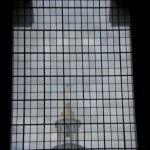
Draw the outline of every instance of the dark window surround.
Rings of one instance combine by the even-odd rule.
[[[0,91],[1,99],[0,97],[1,102],[0,107],[0,137],[1,135],[0,139],[2,139],[0,143],[0,149],[3,150],[10,150],[10,132],[11,114],[11,83],[12,65],[12,41],[12,29],[11,31],[12,25],[11,27],[12,21],[12,17],[11,19],[12,11],[12,1],[10,0],[6,1],[1,1],[0,5],[1,5],[0,13],[1,15],[0,37],[0,52],[1,50],[0,57],[0,70],[1,68],[0,75],[0,85],[1,93]]]
[[[145,8],[145,6],[149,6],[147,1],[142,1],[138,2],[138,1],[130,3],[131,17],[132,40],[133,60],[134,87],[135,95],[136,118],[137,124],[137,130],[138,144],[139,150],[150,150],[149,137],[149,123],[150,121],[149,112],[148,97],[148,69],[149,71],[148,62],[148,49],[149,51],[148,43],[149,45],[148,36],[148,29],[149,29],[147,25],[149,16],[146,12],[148,9]],[[12,17],[11,19],[12,11],[12,0],[4,1],[0,5],[6,10],[1,10],[1,14],[3,14],[3,18],[1,18],[2,24],[1,22],[2,27],[0,29],[0,48],[1,52],[0,57],[0,64],[1,72],[0,70],[1,90],[1,102],[0,106],[1,130],[0,134],[2,140],[0,146],[0,150],[10,150],[10,134],[11,112],[11,79],[12,57],[11,53],[12,49],[11,44],[12,46],[12,35],[11,31]]]
[[[148,70],[149,72],[148,54],[149,46],[148,35],[149,28],[147,23],[149,18],[148,13],[148,9],[150,8],[147,8],[148,4],[146,1],[137,1],[136,3],[132,3],[130,6],[131,12],[131,34],[132,40],[133,62],[133,66],[134,84],[135,108],[137,127],[137,132],[138,144],[139,150],[148,150],[150,149],[149,136],[150,135],[149,128],[150,117],[149,116],[150,112],[150,108],[148,103],[149,99],[148,90],[149,89],[148,84]]]

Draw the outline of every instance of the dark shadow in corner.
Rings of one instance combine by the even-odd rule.
[[[31,27],[31,26],[34,21],[33,16],[32,1],[30,0],[13,0],[13,26],[16,27]]]
[[[129,26],[130,24],[130,16],[129,11],[130,5],[128,4],[130,4],[129,0],[111,0],[110,6],[109,21],[110,22],[112,26]]]

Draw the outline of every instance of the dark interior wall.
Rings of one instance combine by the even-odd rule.
[[[137,133],[139,150],[146,150],[150,149],[149,138],[150,133],[149,130],[149,124],[150,120],[149,113],[150,115],[149,100],[149,86],[148,88],[149,82],[149,78],[148,74],[149,70],[149,57],[148,53],[149,49],[149,32],[148,17],[149,19],[148,12],[149,8],[147,8],[148,4],[148,2],[144,1],[138,1],[130,3],[131,15],[132,42],[133,58],[133,67],[134,81],[135,103],[136,113],[137,129]]]
[[[8,1],[1,1],[0,7],[1,6],[0,12],[1,16],[0,37],[0,78],[0,90],[1,88],[0,97],[1,95],[0,102],[0,137],[1,140],[0,145],[0,149],[2,150],[6,150],[10,149],[10,127],[11,117],[10,119],[11,111],[11,77],[12,71],[11,73],[12,63],[12,31],[11,29],[12,21],[11,17],[12,13],[12,1],[10,0],[6,0]]]

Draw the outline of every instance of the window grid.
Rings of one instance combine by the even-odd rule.
[[[49,1],[45,0],[32,0],[32,6],[28,7],[25,3],[21,6],[17,7],[13,16],[14,27],[13,30],[13,77],[12,124],[12,130],[11,149],[53,149],[59,142],[58,132],[55,126],[55,122],[60,119],[61,112],[66,108],[64,100],[65,98],[64,93],[69,85],[69,95],[70,107],[76,115],[76,119],[81,121],[80,125],[80,129],[76,131],[80,138],[76,141],[80,145],[86,148],[107,149],[137,149],[136,136],[136,124],[134,116],[134,107],[132,63],[132,55],[130,39],[130,15],[127,9],[117,1],[118,5],[109,0],[77,0],[69,1],[53,0]],[[33,11],[32,16],[30,16],[29,9]],[[78,125],[78,123],[70,123],[70,125]],[[32,22],[30,26],[27,23]]]

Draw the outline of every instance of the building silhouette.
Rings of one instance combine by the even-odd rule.
[[[79,136],[78,131],[81,125],[81,121],[77,119],[75,114],[71,108],[70,101],[68,97],[68,93],[65,93],[65,96],[64,109],[60,116],[60,118],[55,122],[55,126],[57,131],[57,140],[58,145],[57,145],[52,149],[83,149],[84,147],[80,145],[79,144]]]

